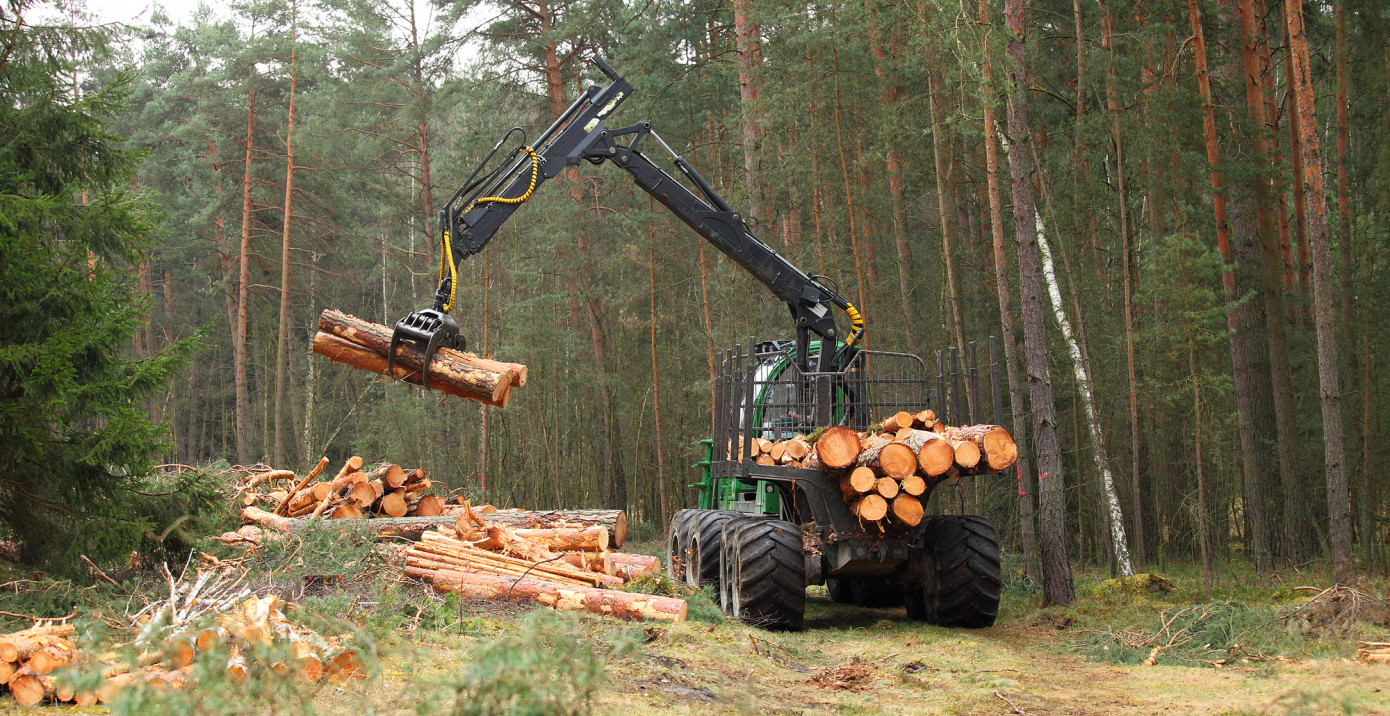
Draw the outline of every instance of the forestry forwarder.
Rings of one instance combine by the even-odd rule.
[[[865,431],[876,417],[927,407],[930,397],[925,365],[918,356],[859,349],[865,321],[826,277],[806,274],[755,236],[745,221],[688,162],[671,150],[647,121],[611,130],[603,122],[634,89],[611,67],[598,57],[592,61],[610,81],[607,87],[590,86],[530,145],[519,127],[508,131],[439,212],[443,252],[434,307],[410,314],[396,324],[387,361],[403,341],[423,347],[426,365],[441,345],[465,350],[465,341],[449,312],[457,300],[458,262],[481,251],[516,209],[532,197],[541,184],[583,160],[598,165],[608,161],[629,172],[636,184],[768,287],[789,308],[795,329],[795,341],[753,343],[724,352],[715,381],[713,439],[705,442],[699,508],[682,510],[674,516],[668,536],[668,568],[672,577],[696,586],[713,585],[725,611],[751,624],[779,630],[802,627],[806,586],[824,582],[833,600],[874,607],[905,604],[909,617],[945,626],[982,627],[991,625],[997,613],[1000,583],[997,538],[988,520],[969,516],[929,516],[919,526],[862,524],[846,506],[836,479],[819,470],[756,463],[749,450],[754,441],[812,433],[816,426],[842,425]],[[671,156],[675,166],[701,193],[696,195],[637,149],[648,135]],[[522,140],[492,172],[479,176],[512,133],[522,133]],[[850,322],[849,335],[842,340],[831,309],[843,310]]]

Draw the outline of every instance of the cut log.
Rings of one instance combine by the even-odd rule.
[[[901,441],[913,434],[914,429],[910,427],[904,427],[906,428],[901,428],[893,434],[893,439],[897,441]]]
[[[4,661],[0,661],[0,683],[5,683],[13,676],[20,666],[14,662]]]
[[[183,635],[176,635],[165,643],[163,664],[170,665],[180,668],[192,664],[198,652],[194,641]]]
[[[530,579],[519,579],[449,570],[412,572],[408,567],[406,575],[429,579],[437,591],[454,592],[473,598],[530,601],[559,610],[577,610],[631,620],[649,619],[682,622],[686,619],[688,606],[684,600],[658,596],[563,585]]]
[[[873,447],[867,447],[856,457],[855,465],[869,467],[884,476],[901,479],[911,475],[918,469],[918,459],[916,454],[907,444],[898,442],[887,442],[879,443],[876,438]]]
[[[877,480],[875,488],[877,493],[887,500],[891,500],[897,496],[900,490],[899,482],[891,477],[884,477]]]
[[[782,442],[784,449],[783,457],[792,460],[803,460],[809,455],[811,448],[810,444],[800,438],[793,438]]]
[[[984,424],[949,428],[944,432],[947,438],[970,441],[977,445],[983,453],[985,462],[992,471],[998,472],[1010,467],[1017,461],[1018,455],[1017,444],[1007,429],[1001,426]]]
[[[479,397],[502,402],[514,382],[521,382],[513,371],[494,361],[489,362],[489,368],[476,365],[477,356],[445,347],[439,349],[433,357],[429,370],[431,387],[437,387],[444,392],[451,392],[443,386],[449,384]],[[319,330],[328,336],[358,348],[361,352],[379,356],[382,370],[373,371],[385,374],[386,354],[390,345],[392,329],[382,325],[368,322],[330,309],[320,314]],[[411,343],[397,346],[395,365],[402,368],[396,375],[417,384],[424,357],[423,350]]]
[[[901,483],[901,488],[903,493],[916,497],[920,497],[926,490],[927,483],[922,477],[915,475],[904,479]]]
[[[881,432],[890,433],[895,433],[900,429],[913,427],[914,419],[914,415],[905,411],[900,411],[884,420],[881,424]]]
[[[954,449],[940,434],[923,430],[914,430],[910,435],[903,439],[903,443],[916,452],[919,470],[927,476],[934,477],[945,473],[954,465],[955,459]]]
[[[509,398],[510,385],[498,374],[474,368],[452,361],[444,355],[447,349],[441,349],[430,366],[430,387],[446,394],[477,401],[492,406],[505,408]],[[385,356],[369,349],[327,333],[320,332],[314,336],[313,350],[331,361],[384,375],[388,375],[388,364]],[[408,368],[406,362],[396,362],[389,376],[414,385],[423,385],[418,369]],[[400,350],[411,350],[405,346]]]
[[[624,580],[609,575],[575,568],[567,563],[550,559],[534,561],[474,547],[435,532],[422,534],[422,541],[406,551],[406,566],[429,566],[470,569],[517,576],[531,575],[537,578],[569,582],[589,586],[620,586]]]
[[[602,526],[609,530],[609,547],[620,547],[626,534],[627,521],[624,510],[596,510],[540,511],[510,510],[478,514],[486,523],[516,528],[537,528]],[[444,515],[425,517],[380,517],[365,521],[352,521],[329,525],[346,529],[359,529],[379,537],[397,537],[418,540],[422,533],[441,527],[452,527],[458,518],[460,507],[451,506]],[[240,515],[243,521],[280,532],[292,533],[305,529],[309,523],[308,519],[281,517],[252,506],[242,508]]]
[[[954,463],[962,469],[969,470],[974,468],[980,463],[981,457],[980,448],[974,442],[966,440],[953,440],[947,437],[946,442],[950,443],[953,449]]]
[[[371,483],[355,483],[348,491],[346,499],[356,504],[357,508],[365,508],[373,504],[376,500],[378,495]]]
[[[920,429],[926,429],[935,424],[936,415],[932,409],[926,409],[917,413],[914,417],[913,427]]]
[[[406,500],[398,493],[392,492],[383,495],[379,502],[378,509],[381,513],[393,517],[402,517],[406,515],[407,509],[407,505]]]
[[[625,511],[597,509],[589,510],[564,510],[542,511],[504,510],[488,513],[482,513],[475,509],[475,513],[488,523],[521,529],[527,528],[538,529],[561,527],[579,527],[602,526],[609,530],[609,548],[620,548],[623,544],[626,534],[627,520]],[[451,509],[454,514],[459,514],[462,510]]]
[[[609,545],[609,535],[607,529],[602,527],[591,527],[580,529],[517,529],[513,531],[516,536],[536,543],[552,551],[606,551]]]
[[[888,508],[888,503],[881,495],[871,493],[852,501],[849,505],[851,513],[862,520],[874,522],[886,516]]]
[[[892,500],[891,507],[892,514],[894,519],[910,526],[918,526],[924,517],[924,509],[920,501],[917,497],[907,494],[901,494]]]
[[[365,664],[355,649],[345,649],[332,656],[326,666],[327,678],[330,683],[340,683],[351,680],[358,680],[365,679],[367,675]]]
[[[406,483],[408,475],[399,465],[390,464],[383,467],[380,478],[384,486],[388,489],[394,489],[400,487]]]
[[[53,677],[38,672],[27,665],[20,668],[10,679],[8,683],[10,691],[17,703],[24,706],[33,706],[42,703],[53,693]]]
[[[773,443],[768,453],[775,464],[781,462],[785,452],[786,446],[786,442],[778,442]]]
[[[199,652],[208,653],[223,643],[226,639],[226,631],[221,627],[209,627],[200,630],[195,640],[195,646]]]
[[[661,560],[657,557],[646,555],[616,552],[608,552],[607,555],[615,570],[616,575],[629,581],[651,574],[655,574],[661,571]]]
[[[857,467],[840,478],[840,487],[847,502],[873,490],[877,480],[877,476],[871,468],[865,467]]]
[[[826,429],[816,441],[815,446],[806,459],[806,465],[812,469],[839,470],[853,466],[861,450],[860,439],[853,429],[837,426]]]
[[[358,519],[364,516],[363,510],[354,502],[346,502],[335,507],[330,514],[332,519]]]
[[[61,640],[41,648],[34,652],[25,664],[37,674],[47,674],[68,664],[73,657],[74,649],[71,643]]]
[[[563,555],[561,561],[585,571],[595,572],[617,577],[611,557],[614,553],[610,552],[589,552],[579,551],[577,552],[570,552]]]
[[[443,514],[443,503],[442,499],[435,495],[424,495],[414,507],[413,514],[420,516],[434,516]]]
[[[326,309],[321,313],[318,323],[319,330],[368,348],[384,356],[389,348],[392,331],[389,327],[363,320],[336,310]],[[508,363],[480,357],[473,353],[455,350],[451,348],[441,348],[438,355],[445,356],[450,360],[476,369],[504,376],[508,386],[522,387],[526,384],[528,371],[525,365]],[[396,357],[398,362],[412,360],[410,367],[418,369],[423,359],[423,352],[413,346],[398,346]]]
[[[0,661],[12,662],[18,664],[28,661],[35,653],[41,649],[63,641],[62,637],[43,635],[25,635],[21,632],[0,637]]]

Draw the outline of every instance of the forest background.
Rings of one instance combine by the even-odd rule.
[[[1153,561],[1249,559],[1262,571],[1331,556],[1340,578],[1385,567],[1390,498],[1383,462],[1386,381],[1374,366],[1386,339],[1384,246],[1390,98],[1390,10],[1375,0],[1166,2],[783,2],[779,0],[572,0],[419,4],[394,0],[252,0],[117,28],[100,50],[73,48],[68,62],[74,99],[120,85],[130,100],[110,129],[144,152],[131,186],[160,209],[157,245],[123,262],[149,313],[130,350],[144,358],[196,336],[191,363],[143,408],[169,429],[166,463],[261,462],[303,470],[322,456],[389,456],[496,505],[622,507],[658,531],[672,512],[693,502],[691,465],[709,431],[711,380],[721,351],[741,340],[789,337],[784,310],[762,287],[608,167],[588,167],[537,194],[482,255],[462,264],[458,314],[473,350],[530,365],[532,380],[503,411],[451,400],[323,362],[309,351],[318,313],[329,306],[388,324],[430,300],[440,248],[434,211],[509,126],[536,136],[597,74],[586,58],[602,55],[636,87],[613,125],[647,120],[752,220],[766,242],[810,272],[831,275],[869,318],[868,347],[922,354],[1001,336],[1002,421],[1028,446],[1017,474],[969,480],[936,498],[936,508],[989,515],[1051,601],[1070,601],[1069,561],[1105,563],[1124,574]],[[94,24],[80,6],[45,6],[73,26]],[[2,24],[17,28],[24,4],[9,3]]]

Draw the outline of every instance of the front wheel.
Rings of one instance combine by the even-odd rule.
[[[903,577],[905,601],[909,618],[947,627],[980,628],[992,626],[997,618],[1001,589],[1001,574],[997,536],[990,522],[986,518],[974,516],[942,515],[931,517],[924,525],[924,550],[909,560]]]

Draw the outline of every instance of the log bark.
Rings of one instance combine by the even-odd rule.
[[[336,310],[327,309],[320,314],[318,325],[320,330],[365,347],[385,357],[389,347],[392,331],[389,327],[363,320]],[[527,370],[525,366],[482,358],[473,353],[455,350],[451,348],[441,348],[437,354],[437,358],[500,376],[509,387],[521,387],[525,385]],[[412,346],[397,346],[397,362],[405,361],[410,368],[418,370],[422,363],[424,352]]]
[[[505,407],[508,401],[510,385],[497,374],[470,367],[450,360],[445,355],[436,355],[430,367],[430,387],[446,394],[473,400],[497,407]],[[315,335],[313,346],[315,352],[328,358],[331,362],[344,364],[384,375],[388,374],[386,357],[361,346],[324,332]],[[406,361],[396,363],[389,376],[414,385],[423,385],[418,369],[409,367]]]
[[[684,600],[648,595],[563,585],[531,579],[519,579],[449,570],[430,571],[407,568],[407,576],[428,580],[437,591],[457,593],[474,598],[522,601],[530,601],[559,610],[583,611],[630,620],[648,619],[681,622],[685,621],[688,607]]]
[[[1018,446],[1007,429],[997,425],[974,425],[948,428],[944,434],[948,439],[969,440],[979,447],[989,468],[997,472],[1012,466],[1018,460]]]

